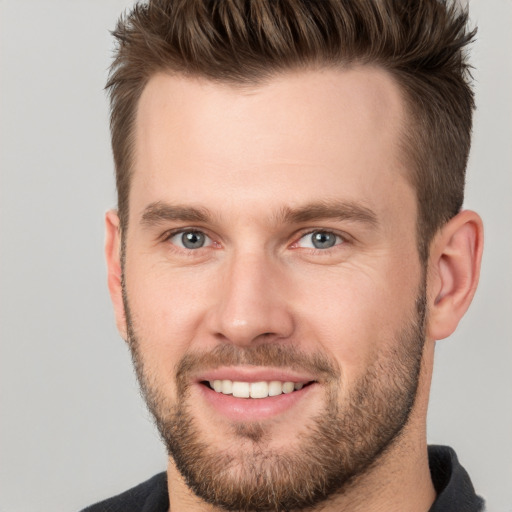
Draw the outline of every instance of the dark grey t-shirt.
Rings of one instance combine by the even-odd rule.
[[[437,493],[437,497],[429,512],[482,512],[484,508],[483,500],[476,495],[468,474],[460,464],[453,449],[443,446],[429,446],[429,464],[433,482]],[[162,472],[143,483],[121,494],[84,509],[82,512],[167,512],[169,508],[169,502],[166,473]]]

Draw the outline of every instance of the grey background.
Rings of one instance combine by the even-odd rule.
[[[129,487],[165,468],[165,454],[138,393],[127,349],[116,332],[107,292],[103,254],[103,213],[115,203],[104,86],[112,41],[108,32],[129,0],[1,0],[1,172],[0,193],[1,267],[0,436],[0,512],[72,511]],[[474,0],[469,3],[473,18],[481,28],[473,50],[478,108],[469,171],[466,207],[480,211],[486,227],[486,247],[480,288],[467,316],[452,339],[439,341],[428,426],[429,442],[453,445],[470,474],[478,491],[488,499],[489,511],[512,512],[512,200],[512,55],[512,0]]]

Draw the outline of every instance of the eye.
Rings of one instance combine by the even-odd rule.
[[[297,246],[305,248],[320,249],[328,249],[340,244],[343,243],[343,239],[338,235],[332,232],[328,231],[316,230],[305,235],[301,237],[297,243]]]
[[[199,249],[212,244],[212,240],[206,235],[202,231],[189,230],[187,231],[183,231],[173,234],[168,240],[174,245],[190,250]]]

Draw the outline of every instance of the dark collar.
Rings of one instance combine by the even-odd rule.
[[[437,497],[429,512],[480,512],[484,510],[484,501],[476,494],[468,474],[460,464],[456,455],[453,449],[449,447],[432,445],[428,449],[430,470],[432,479],[437,495]]]

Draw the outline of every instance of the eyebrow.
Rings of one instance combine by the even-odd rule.
[[[284,207],[281,211],[279,216],[284,222],[293,223],[301,223],[319,220],[333,219],[343,221],[353,221],[369,225],[373,227],[378,225],[377,215],[369,208],[355,202],[335,201],[325,201],[312,203],[296,208]]]
[[[339,201],[328,201],[314,202],[295,208],[287,206],[280,209],[274,219],[278,223],[298,224],[313,221],[331,219],[346,221],[353,221],[369,225],[373,227],[378,225],[377,215],[370,209],[362,205],[353,202]],[[168,221],[196,222],[205,223],[211,222],[213,216],[207,208],[165,203],[161,201],[157,201],[148,205],[142,214],[141,223],[146,226],[152,226]]]
[[[207,223],[212,217],[209,211],[205,208],[200,208],[189,206],[169,204],[159,201],[150,204],[145,208],[141,219],[141,223],[146,226],[152,226],[163,222],[170,221],[198,222]]]

